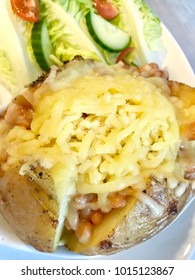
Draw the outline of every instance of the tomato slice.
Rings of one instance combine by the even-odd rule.
[[[115,6],[108,0],[94,0],[94,6],[96,9],[99,15],[103,17],[103,18],[107,20],[111,20],[115,18],[119,13],[119,12],[116,6]]]
[[[40,19],[40,7],[39,0],[11,0],[11,3],[12,9],[14,12],[16,14],[21,18],[26,21],[32,22],[35,23],[39,21]]]
[[[116,60],[116,64],[117,63],[124,60],[124,59],[128,54],[134,50],[134,48],[133,47],[129,47],[125,49],[118,55],[118,56]]]

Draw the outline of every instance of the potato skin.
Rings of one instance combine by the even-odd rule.
[[[4,175],[2,171],[0,174],[0,212],[15,231],[18,236],[26,243],[30,244],[38,250],[41,251],[51,252],[55,251],[57,245],[55,240],[56,230],[58,223],[58,206],[55,200],[44,191],[42,190],[40,186],[36,183],[27,175],[21,176],[19,173],[19,167],[15,167]]]
[[[187,202],[193,195],[192,189],[190,185],[189,186],[181,197],[177,198],[174,193],[174,190],[168,189],[166,179],[158,180],[155,177],[151,177],[146,192],[149,196],[159,203],[164,206],[165,211],[161,217],[156,217],[152,214],[150,209],[146,205],[139,201],[134,202],[130,201],[133,207],[129,207],[128,212],[118,224],[115,228],[110,227],[110,231],[107,232],[107,236],[99,236],[93,238],[93,242],[86,244],[81,244],[72,236],[66,245],[68,249],[84,255],[107,255],[116,253],[134,246],[150,238],[161,231],[173,221],[181,211]],[[109,220],[106,220],[105,226],[109,229]],[[116,219],[116,215],[113,215],[113,219]],[[112,215],[110,215],[110,219],[112,220]],[[101,235],[101,231],[97,234]],[[93,234],[96,234],[95,230]]]

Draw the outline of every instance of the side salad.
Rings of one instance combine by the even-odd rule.
[[[155,62],[161,65],[165,55],[166,51],[162,42],[162,34],[161,23],[159,19],[151,10],[147,5],[144,0],[0,0],[0,7],[0,86],[1,92],[8,91],[14,95],[23,87],[38,77],[43,71],[47,71],[52,65],[61,65],[66,61],[72,60],[77,55],[109,64],[113,64],[121,60],[128,64],[133,64],[140,65],[151,62]]]

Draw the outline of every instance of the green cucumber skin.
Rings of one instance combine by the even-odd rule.
[[[114,48],[110,47],[102,42],[97,35],[96,32],[93,27],[91,17],[92,17],[92,13],[90,11],[88,14],[87,12],[86,18],[86,22],[88,29],[89,32],[93,38],[96,43],[98,44],[104,49],[110,52],[116,53],[121,51],[123,50],[130,45],[131,39],[131,37],[129,37],[129,41],[127,42],[126,46],[124,46],[121,48]]]
[[[46,58],[45,57],[45,53],[43,47],[44,47],[42,43],[42,38],[41,36],[44,22],[43,21],[37,22],[39,23],[34,24],[32,31],[31,41],[34,54],[35,57],[38,63],[42,70],[47,71],[49,70],[51,65],[49,65]]]

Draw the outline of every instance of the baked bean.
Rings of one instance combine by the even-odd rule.
[[[96,225],[97,224],[98,224],[102,221],[103,217],[103,214],[99,211],[93,211],[91,215],[90,214],[90,219],[92,223]]]
[[[82,222],[81,220],[76,231],[75,230],[75,234],[80,243],[86,243],[90,240],[92,233],[92,229],[93,227],[90,221],[83,220]]]

